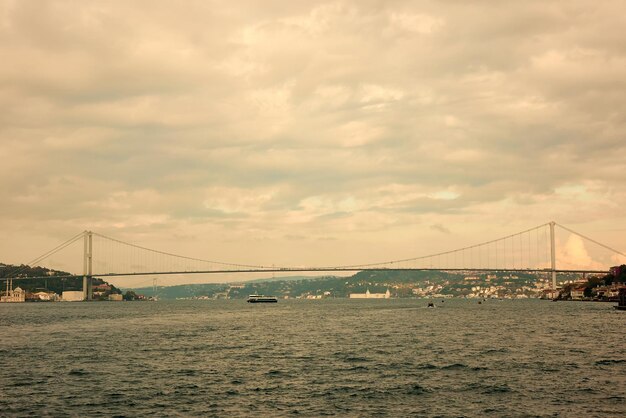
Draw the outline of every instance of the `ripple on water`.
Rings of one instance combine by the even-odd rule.
[[[432,391],[432,390],[422,385],[416,384],[410,384],[409,387],[406,392],[410,395],[421,395],[425,394],[433,392]]]
[[[609,366],[617,364],[622,364],[626,363],[626,359],[603,359],[601,360],[595,361],[595,365],[602,366]]]

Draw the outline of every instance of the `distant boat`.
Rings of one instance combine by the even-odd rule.
[[[433,308],[435,307],[434,303],[430,302],[429,302],[427,306],[429,308]]]
[[[247,301],[249,303],[277,303],[278,299],[274,296],[258,295],[249,295]]]

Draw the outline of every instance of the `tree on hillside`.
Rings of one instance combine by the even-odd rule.
[[[132,301],[136,299],[137,299],[137,294],[133,291],[129,290],[123,295],[123,299],[127,301]]]

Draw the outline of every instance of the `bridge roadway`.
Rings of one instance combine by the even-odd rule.
[[[91,276],[96,277],[136,276],[145,275],[164,275],[187,274],[248,273],[278,273],[301,272],[344,272],[367,271],[455,271],[478,272],[539,272],[550,273],[554,270],[548,269],[494,269],[462,268],[447,269],[439,268],[368,268],[346,267],[330,267],[310,268],[305,267],[301,268],[284,268],[250,269],[218,270],[194,271],[161,272],[143,273],[117,273],[95,274]],[[574,270],[556,269],[555,273],[583,273],[596,274],[609,273],[605,270]]]
[[[135,276],[164,275],[205,274],[249,273],[281,273],[314,272],[347,272],[370,271],[433,271],[456,272],[500,272],[523,273],[552,273],[552,269],[517,269],[473,268],[368,268],[346,267],[304,267],[300,268],[273,268],[217,270],[189,271],[144,272],[110,273],[93,274],[89,277],[105,278],[110,277]],[[573,273],[596,274],[608,274],[607,270],[560,269],[559,269],[555,269],[554,273]],[[67,275],[65,276],[17,277],[13,279],[32,279],[57,278],[81,278],[85,275]]]

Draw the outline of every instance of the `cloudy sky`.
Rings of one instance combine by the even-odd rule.
[[[24,263],[86,228],[149,247],[223,261],[282,265],[345,264],[414,256],[492,239],[553,220],[626,251],[626,18],[624,1],[367,1],[184,1],[0,1],[0,229],[0,262]]]

